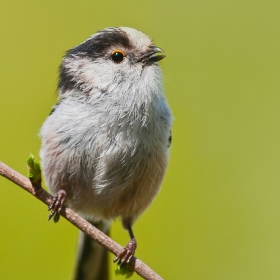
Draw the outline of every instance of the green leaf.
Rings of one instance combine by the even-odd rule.
[[[27,160],[28,170],[28,176],[31,182],[33,183],[37,183],[41,182],[41,167],[39,161],[31,154],[30,154]]]
[[[134,271],[132,270],[131,269],[128,265],[123,265],[125,266],[118,265],[115,271],[115,274],[118,275],[123,275],[126,277],[124,278],[129,278],[133,275]]]

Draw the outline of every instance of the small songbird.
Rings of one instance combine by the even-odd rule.
[[[164,52],[153,44],[152,40],[147,35],[133,28],[121,27],[117,28],[107,28],[98,32],[82,43],[67,52],[60,65],[58,86],[59,100],[42,126],[41,133],[42,144],[40,155],[46,185],[55,196],[49,208],[51,217],[58,222],[63,203],[90,221],[96,222],[103,221],[107,223],[116,218],[120,218],[124,228],[129,231],[130,241],[117,256],[114,260],[123,265],[130,262],[136,248],[136,241],[132,229],[132,225],[138,217],[150,204],[158,192],[164,176],[168,160],[168,148],[171,142],[171,131],[172,115],[163,93],[162,76],[158,62],[165,57]]]

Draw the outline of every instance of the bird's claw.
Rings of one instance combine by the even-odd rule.
[[[114,259],[113,261],[116,262],[118,261],[118,264],[123,265],[130,263],[131,260],[134,255],[135,251],[137,247],[136,239],[134,238],[133,237],[130,241],[121,251]]]
[[[51,211],[48,219],[49,220],[53,217],[54,222],[58,222],[60,217],[60,213],[61,213],[67,197],[66,191],[64,190],[59,190],[57,194],[53,197],[53,199],[51,203],[48,207],[48,211],[52,210]]]

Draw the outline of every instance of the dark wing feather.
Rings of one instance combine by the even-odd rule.
[[[168,140],[168,149],[170,147],[172,140],[172,133],[170,129],[170,132]]]

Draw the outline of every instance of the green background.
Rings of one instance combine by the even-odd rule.
[[[56,89],[58,65],[64,52],[83,41],[98,30],[111,26],[130,26],[141,30],[151,36],[157,45],[165,50],[167,56],[162,63],[166,95],[174,113],[173,140],[169,167],[160,193],[150,208],[137,221],[134,228],[138,241],[137,256],[145,262],[165,279],[223,280],[280,279],[280,59],[280,1],[254,0],[226,1],[222,0],[150,1],[71,1],[67,0],[29,1],[0,1],[0,160],[26,175],[25,161],[30,151],[38,156],[40,144],[38,137],[39,129],[56,100]],[[1,193],[0,204],[0,279],[70,279],[76,247],[77,229],[63,219],[57,224],[47,221],[47,207],[5,179],[0,178]],[[120,221],[115,221],[112,227],[112,237],[121,244],[125,246],[129,235],[121,228]],[[141,279],[136,274],[130,279]],[[114,264],[111,268],[113,276]]]

